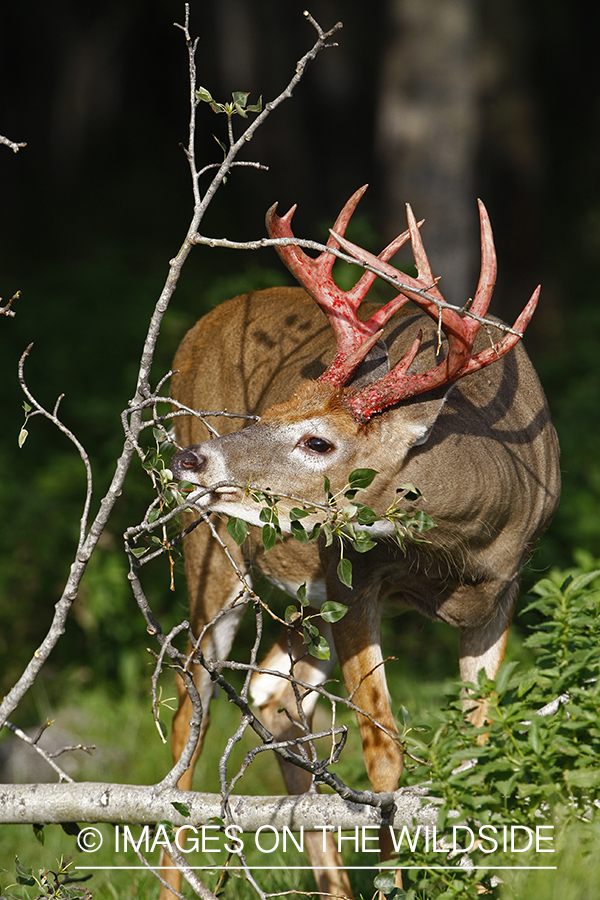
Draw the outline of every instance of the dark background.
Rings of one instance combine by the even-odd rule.
[[[203,233],[243,240],[264,235],[264,211],[277,199],[283,210],[298,201],[295,234],[322,240],[345,199],[367,180],[372,185],[361,205],[357,231],[372,250],[404,228],[404,200],[426,219],[425,242],[449,300],[465,299],[474,290],[478,257],[476,196],[487,202],[500,258],[494,313],[514,318],[540,280],[543,298],[525,339],[548,393],[563,449],[564,489],[562,507],[534,562],[528,583],[549,565],[591,564],[600,554],[599,376],[600,312],[598,281],[600,254],[600,87],[596,48],[600,22],[596,4],[550,0],[381,0],[314,0],[309,9],[325,29],[343,19],[338,48],[323,52],[289,101],[268,120],[244,154],[269,166],[269,172],[237,169],[219,192],[202,226]],[[187,141],[188,101],[187,58],[182,35],[171,23],[183,20],[183,3],[167,0],[33,3],[3,2],[0,14],[0,133],[29,145],[17,154],[0,145],[0,294],[5,300],[21,289],[14,319],[0,318],[0,648],[2,689],[11,685],[48,625],[72,558],[84,489],[82,465],[63,437],[38,417],[22,450],[16,448],[23,415],[15,367],[26,344],[36,342],[25,370],[31,390],[49,407],[63,391],[62,418],[84,443],[94,463],[97,503],[108,483],[122,440],[118,414],[133,394],[139,354],[152,309],[189,223],[192,201],[187,165],[179,144]],[[314,43],[314,32],[302,15],[304,1],[236,0],[193,2],[191,28],[200,37],[197,80],[222,101],[234,90],[251,90],[250,102],[276,96],[290,79],[295,62]],[[135,646],[144,633],[126,584],[120,533],[138,518],[150,497],[148,482],[136,471],[85,578],[69,632],[46,669],[49,686],[59,666],[83,680],[93,672],[126,684],[136,682]],[[198,248],[189,261],[164,324],[154,375],[165,373],[183,333],[211,304],[247,289],[287,280],[273,252],[245,254]],[[221,158],[212,134],[224,139],[225,120],[203,106],[199,114],[198,165]],[[185,605],[183,585],[174,604],[167,592],[167,573],[160,570],[152,599],[181,618]]]

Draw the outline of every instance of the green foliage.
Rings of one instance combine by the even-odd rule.
[[[224,113],[229,117],[237,114],[246,119],[249,112],[260,113],[262,110],[262,95],[256,104],[248,104],[249,92],[242,92],[240,91],[232,92],[232,102],[220,103],[215,100],[206,88],[200,87],[196,90],[196,100],[207,103],[215,113]]]
[[[478,684],[462,686],[472,692],[474,700],[486,698],[489,722],[480,729],[465,724],[461,701],[453,699],[446,710],[432,714],[432,737],[427,743],[416,730],[406,730],[405,738],[411,753],[427,763],[409,769],[408,780],[416,784],[428,779],[432,796],[440,798],[439,831],[465,825],[477,835],[481,826],[489,826],[484,836],[496,835],[499,845],[491,854],[491,844],[481,844],[468,855],[476,870],[435,871],[434,865],[457,865],[462,854],[433,857],[419,845],[410,858],[410,865],[423,866],[419,872],[407,872],[408,898],[468,898],[477,896],[481,883],[495,896],[521,896],[492,883],[493,866],[568,865],[565,848],[572,845],[571,835],[576,832],[582,860],[589,860],[600,826],[600,815],[595,801],[600,783],[597,761],[600,756],[600,690],[598,645],[600,641],[600,571],[581,573],[556,571],[535,586],[533,598],[523,612],[543,617],[526,642],[536,655],[536,665],[523,672],[517,662],[504,663],[494,683],[481,674]],[[549,862],[542,852],[529,854],[514,852],[502,845],[503,828],[514,826],[531,832],[553,837],[553,843],[540,845],[555,851]],[[551,715],[543,708],[558,697],[557,709]],[[486,743],[480,747],[481,735],[490,735]],[[512,875],[502,872],[503,881]]]
[[[366,553],[377,545],[365,528],[386,520],[392,524],[396,541],[404,552],[407,540],[418,543],[427,541],[419,535],[435,526],[433,520],[423,511],[408,513],[398,505],[406,500],[412,503],[418,500],[422,493],[410,483],[396,489],[396,501],[381,515],[355,499],[358,492],[369,487],[378,473],[373,469],[361,468],[350,473],[346,487],[334,495],[328,477],[324,476],[324,488],[326,504],[318,506],[304,501],[301,507],[292,507],[289,513],[291,533],[298,542],[305,543],[323,537],[328,548],[335,540],[339,543],[340,561],[337,572],[340,582],[352,588],[352,566],[350,560],[344,557],[344,545],[351,545],[356,552]],[[254,501],[262,506],[259,516],[264,525],[262,531],[262,538],[265,551],[272,549],[276,542],[283,539],[278,507],[281,497],[266,491],[249,489],[248,493]],[[248,536],[248,528],[242,517],[230,517],[227,528],[230,535],[240,546]],[[302,519],[322,513],[324,519],[315,523],[308,533],[302,523]]]
[[[91,895],[81,886],[81,882],[87,881],[91,876],[79,876],[71,867],[73,862],[60,858],[54,870],[40,869],[36,872],[30,867],[23,866],[20,862],[18,857],[15,857],[14,865],[15,877],[14,885],[9,884],[3,893],[3,900],[22,900],[24,895],[20,889],[18,894],[13,893],[14,887],[23,888],[35,888],[34,892],[36,900],[44,900],[44,898],[56,898],[56,900],[71,900]],[[24,896],[34,896],[28,893]]]

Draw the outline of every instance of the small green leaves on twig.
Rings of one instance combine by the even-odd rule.
[[[306,614],[305,611],[309,605],[306,593],[306,584],[304,583],[297,589],[296,596],[299,606],[290,603],[285,612],[285,619],[291,626],[302,628],[304,643],[308,646],[308,651],[314,658],[325,659],[330,659],[330,649],[326,640],[319,632],[318,628],[312,620],[319,618],[330,624],[338,621],[346,615],[348,608],[343,604],[333,601],[327,601],[323,603],[318,613]]]
[[[206,88],[198,87],[195,92],[195,96],[198,101],[208,103],[213,111],[218,114],[225,113],[229,118],[236,114],[246,119],[249,112],[258,113],[262,112],[262,95],[256,104],[248,104],[249,92],[236,91],[232,93],[233,102],[221,103],[217,102]]]
[[[390,523],[383,533],[390,534],[404,553],[407,542],[422,543],[427,541],[421,534],[434,526],[433,519],[421,510],[409,512],[399,506],[401,502],[415,503],[422,495],[412,484],[405,484],[396,489],[396,501],[381,515],[356,499],[357,494],[370,486],[378,473],[373,469],[361,468],[350,472],[346,486],[336,494],[332,493],[330,481],[324,476],[325,505],[315,505],[305,502],[286,511],[290,532],[301,544],[313,541],[321,536],[328,548],[337,541],[340,556],[337,568],[338,581],[352,589],[352,564],[343,551],[349,544],[357,553],[366,553],[376,546],[375,534],[369,529],[378,523]],[[338,621],[347,612],[347,607],[339,603],[328,602],[321,606],[319,613],[306,615],[304,611],[309,604],[306,595],[306,586],[302,585],[297,592],[298,605],[292,604],[286,609],[285,620],[296,627],[301,626],[305,642],[310,654],[318,658],[329,658],[329,647],[312,620],[317,616],[330,623]],[[265,552],[271,550],[279,540],[283,540],[279,508],[282,498],[271,492],[248,487],[244,493],[261,506],[259,518],[262,523],[262,539]],[[248,524],[242,516],[229,517],[227,525],[228,533],[238,545],[244,544],[249,532]],[[302,520],[324,513],[324,521],[317,521],[308,532]]]
[[[344,546],[349,543],[357,553],[366,553],[376,546],[373,533],[367,529],[379,523],[390,522],[393,536],[402,551],[406,553],[406,542],[427,543],[427,539],[419,535],[434,527],[435,523],[428,514],[420,509],[410,513],[399,506],[403,500],[413,504],[422,496],[420,491],[411,484],[405,484],[396,489],[396,500],[382,515],[355,499],[358,492],[369,487],[378,473],[370,468],[359,468],[350,473],[346,487],[336,495],[332,493],[329,479],[324,475],[324,489],[327,506],[319,509],[308,503],[303,503],[302,507],[292,507],[287,514],[292,536],[301,543],[312,542],[322,535],[328,548],[336,539],[339,543],[340,559],[337,568],[338,579],[347,587],[352,588],[352,564],[344,555]],[[255,502],[263,505],[259,515],[262,523],[262,538],[265,551],[272,549],[278,540],[283,540],[278,507],[281,497],[265,491],[250,488],[247,492]],[[248,535],[248,526],[242,517],[231,517],[226,529],[239,546],[245,541]],[[325,521],[316,522],[309,532],[304,526],[302,520],[318,513],[321,509],[325,510]],[[346,502],[339,506],[341,498]]]

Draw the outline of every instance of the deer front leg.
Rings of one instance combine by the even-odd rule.
[[[318,697],[314,692],[305,697],[306,689],[299,686],[297,695],[289,681],[273,675],[258,674],[253,677],[250,690],[253,701],[265,726],[281,741],[293,740],[306,733],[299,721],[303,716],[310,730]],[[290,649],[293,660],[298,660],[293,667],[293,675],[301,682],[317,685],[322,684],[330,674],[336,663],[333,641],[329,627],[322,623],[319,630],[328,642],[331,650],[330,660],[320,660],[307,655],[307,648],[295,632],[290,632],[290,645],[287,635],[282,636],[262,662],[261,667],[285,673],[290,671]],[[352,899],[353,895],[341,856],[338,851],[334,835],[330,833],[306,832],[304,836],[306,851],[310,861],[317,886],[323,899],[333,896]],[[312,785],[312,777],[310,773],[277,757],[288,793],[293,795],[308,792]],[[318,611],[309,608],[306,612],[310,615]]]
[[[392,715],[380,644],[379,611],[377,601],[353,603],[345,617],[334,628],[336,647],[348,695],[354,704],[366,714],[357,713],[357,717],[367,775],[375,792],[391,792],[397,789],[403,766],[402,752],[396,737],[398,732]],[[388,827],[380,833],[380,860],[385,861],[393,855],[393,841]],[[400,871],[395,881],[401,886]]]
[[[242,586],[233,568],[205,526],[200,526],[186,538],[186,571],[190,601],[190,619],[194,634],[200,635],[206,625],[214,621],[202,640],[202,650],[206,658],[223,659],[228,657],[245,608],[242,603],[222,614],[242,593]],[[199,739],[189,766],[177,782],[180,790],[191,790],[194,768],[200,754],[209,722],[209,709],[214,690],[213,684],[206,670],[200,666],[192,666],[193,677],[201,699],[203,715]],[[177,678],[179,706],[173,720],[171,744],[174,763],[179,760],[189,737],[189,724],[192,717],[192,705],[182,678]],[[181,874],[164,851],[161,860],[163,878],[172,889],[179,892],[181,884]],[[161,884],[160,900],[176,900],[173,891]],[[230,551],[241,568],[244,564],[237,547],[230,547]]]
[[[349,610],[340,621],[333,625],[335,644],[349,698],[364,714],[356,712],[367,774],[375,792],[391,792],[397,789],[403,766],[402,752],[397,739],[397,729],[392,715],[381,650],[379,588],[373,579],[371,569],[364,569],[364,561],[356,554],[350,552],[353,563],[353,591],[342,585],[337,576],[337,560],[323,550],[322,559],[327,575],[327,590],[328,598],[347,605]],[[388,827],[379,832],[380,861],[388,860],[394,853],[392,836]],[[401,873],[399,869],[396,873],[396,885],[402,887]]]

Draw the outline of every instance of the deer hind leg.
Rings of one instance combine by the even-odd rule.
[[[305,723],[312,731],[312,721],[318,697],[317,693],[313,692],[305,696],[306,689],[298,687],[300,702],[288,680],[272,675],[258,674],[253,677],[250,690],[253,701],[264,724],[278,740],[294,740],[306,733],[299,720],[305,717]],[[320,660],[306,655],[307,648],[296,634],[290,632],[290,646],[286,634],[275,644],[260,666],[284,673],[290,672],[290,649],[293,659],[300,660],[293,666],[293,674],[298,680],[309,684],[320,685],[327,679],[336,664],[336,660],[331,633],[329,626],[321,623],[319,627],[321,634],[329,643],[331,654],[330,660]],[[307,832],[304,836],[305,845],[321,897],[331,896],[353,898],[350,883],[333,835],[329,833]],[[287,790],[291,795],[305,793],[311,789],[312,777],[309,772],[283,760],[277,756]],[[309,614],[317,611],[309,609]]]
[[[242,603],[219,617],[221,610],[226,609],[242,593],[242,586],[233,568],[205,526],[200,525],[186,540],[186,570],[190,603],[190,617],[194,634],[199,635],[207,624],[215,620],[202,640],[202,650],[206,658],[227,659],[245,608]],[[192,668],[195,685],[200,695],[203,714],[199,739],[189,766],[178,781],[178,788],[191,791],[194,769],[202,748],[209,721],[209,708],[214,691],[214,687],[209,675],[203,667],[194,664]],[[179,760],[189,737],[189,724],[192,717],[192,704],[182,679],[177,677],[179,705],[173,720],[171,744],[174,763]],[[163,879],[175,890],[179,892],[181,884],[181,873],[173,864],[169,856],[163,852],[161,862]],[[175,896],[171,890],[161,885],[160,900],[175,900]],[[229,548],[240,565],[244,565],[236,548]]]
[[[484,625],[469,628],[463,627],[460,632],[460,675],[462,681],[477,683],[479,673],[482,669],[491,680],[495,677],[504,658],[510,627],[518,593],[519,583],[515,580],[499,601],[494,618]],[[487,710],[487,701],[474,702],[466,693],[463,697],[463,707],[467,714],[466,719],[477,728],[485,725]],[[478,744],[484,744],[488,736],[482,734],[478,740]]]

